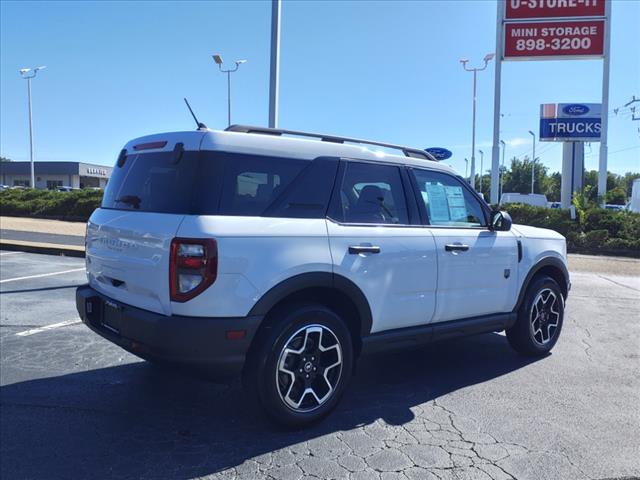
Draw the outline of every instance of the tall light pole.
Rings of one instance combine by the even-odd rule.
[[[220,55],[214,54],[212,57],[214,61],[218,66],[220,71],[227,74],[228,94],[228,125],[231,125],[231,91],[230,74],[238,70],[239,66],[244,63],[246,63],[246,60],[235,60],[235,67],[231,69],[223,69],[223,61]]]
[[[18,70],[23,79],[27,79],[28,93],[28,101],[29,123],[30,158],[30,164],[31,176],[30,187],[35,189],[35,179],[34,160],[33,137],[32,111],[31,88],[31,80],[36,76],[38,71],[46,68],[46,65],[33,68],[25,68]]]
[[[470,177],[473,183],[473,187],[475,190],[475,139],[476,117],[476,110],[477,72],[485,70],[487,68],[489,61],[496,55],[493,53],[488,53],[484,58],[484,64],[482,67],[472,68],[467,68],[468,59],[464,58],[460,60],[465,71],[473,72],[473,99],[472,134],[472,144],[471,167]]]
[[[479,193],[482,194],[482,181],[483,163],[483,151],[481,150],[479,150],[479,152],[481,156],[480,175],[479,182]]]
[[[534,133],[535,132],[529,131],[533,138],[533,145],[532,160],[531,164],[532,168],[531,181],[531,194],[535,193],[534,192],[535,176],[535,153],[536,137]]]
[[[505,159],[506,143],[502,140],[500,140],[500,144],[502,145],[502,165],[500,169],[500,183],[499,190],[498,203],[503,193],[504,175],[504,165]]]
[[[464,159],[465,163],[465,180],[466,178],[468,183],[467,170],[468,172],[468,159],[466,158]]]

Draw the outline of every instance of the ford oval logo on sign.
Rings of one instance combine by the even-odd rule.
[[[439,161],[448,159],[452,156],[452,152],[444,148],[438,147],[432,147],[430,148],[426,148],[425,151],[432,155],[435,159]]]
[[[590,110],[588,106],[581,104],[570,104],[563,107],[562,111],[567,115],[574,116],[579,116],[587,114]]]

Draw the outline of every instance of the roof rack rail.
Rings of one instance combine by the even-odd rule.
[[[351,143],[370,145],[378,146],[402,151],[405,156],[415,158],[420,158],[432,161],[437,161],[432,155],[423,150],[399,145],[367,140],[353,138],[300,131],[265,127],[242,125],[234,124],[226,128],[225,131],[245,133],[250,133],[280,136],[285,135],[300,136],[320,139],[322,141],[342,144],[346,142]]]

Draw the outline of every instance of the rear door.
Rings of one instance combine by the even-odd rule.
[[[169,266],[170,244],[185,215],[192,211],[198,185],[199,151],[181,151],[181,146],[165,145],[151,142],[145,144],[139,153],[135,152],[120,157],[106,188],[101,208],[95,211],[88,222],[86,244],[86,262],[88,278],[92,287],[111,298],[133,306],[167,315],[171,313],[171,305],[169,297]]]
[[[434,312],[437,271],[435,245],[433,236],[428,229],[420,226],[415,201],[408,187],[406,172],[399,166],[356,161],[343,161],[338,176],[327,223],[334,272],[352,281],[363,291],[370,305],[373,319],[372,332],[424,324],[430,321]]]
[[[515,300],[518,274],[517,270],[518,260],[517,240],[513,232],[489,231],[485,210],[480,201],[460,179],[448,173],[412,167],[411,171],[426,220],[435,240],[438,263],[437,304],[433,322],[452,320],[509,311]]]

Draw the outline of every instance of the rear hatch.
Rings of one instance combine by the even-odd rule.
[[[170,245],[185,215],[192,213],[198,184],[199,164],[199,146],[203,132],[187,132],[182,134],[161,135],[146,137],[130,142],[121,153],[105,191],[101,207],[92,214],[87,227],[86,250],[86,265],[90,285],[100,292],[113,299],[129,305],[167,315],[171,314],[169,278]]]

